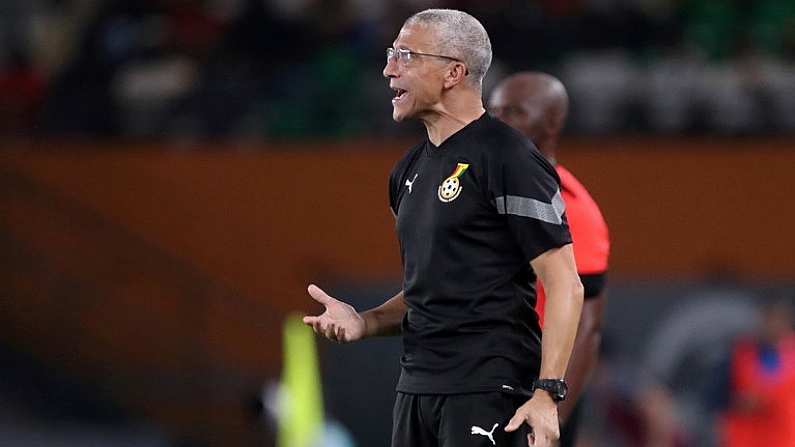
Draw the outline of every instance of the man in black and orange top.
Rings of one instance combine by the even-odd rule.
[[[569,171],[556,162],[556,151],[560,133],[564,125],[568,107],[568,97],[564,86],[559,80],[547,74],[534,72],[523,72],[510,76],[499,84],[491,96],[488,104],[490,113],[518,130],[531,139],[544,156],[553,164],[560,178],[562,196],[565,202],[578,272],[585,289],[585,301],[573,352],[566,377],[569,386],[570,398],[562,402],[559,413],[563,424],[561,435],[561,446],[573,445],[577,422],[577,401],[598,359],[601,320],[605,301],[604,295],[609,249],[609,240],[607,227],[599,208],[585,188]],[[536,308],[543,328],[544,293],[540,286]]]

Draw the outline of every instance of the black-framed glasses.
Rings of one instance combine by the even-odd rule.
[[[414,56],[424,56],[441,58],[461,63],[465,65],[466,70],[466,74],[468,74],[468,68],[466,68],[466,64],[460,59],[448,56],[428,53],[417,52],[406,49],[396,49],[389,46],[386,50],[386,57],[387,63],[393,59],[400,63],[407,63],[411,61]]]

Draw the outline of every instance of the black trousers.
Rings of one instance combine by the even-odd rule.
[[[518,408],[526,401],[526,396],[497,392],[445,395],[426,395],[399,393],[396,398],[393,415],[392,447],[527,447],[528,426],[524,425],[514,432],[508,433],[503,430]]]

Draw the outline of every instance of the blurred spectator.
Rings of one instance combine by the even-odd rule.
[[[740,340],[734,347],[729,364],[729,392],[728,405],[719,422],[720,445],[728,447],[763,446],[795,446],[795,359],[795,332],[793,328],[793,310],[791,301],[780,299],[764,306],[762,325],[754,338]]]
[[[676,307],[660,321],[650,339],[643,364],[644,377],[638,399],[642,413],[648,444],[658,447],[680,445],[687,440],[692,445],[714,445],[714,435],[711,425],[715,409],[710,407],[710,399],[714,399],[715,387],[715,372],[729,351],[734,340],[740,335],[750,333],[759,323],[753,302],[754,297],[743,290],[729,284],[724,284],[708,290],[690,294]]]

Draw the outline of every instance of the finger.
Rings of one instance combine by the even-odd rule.
[[[555,443],[555,441],[559,439],[559,430],[556,430],[556,427],[552,426],[546,426],[544,430],[539,433],[539,437],[541,438],[541,444],[538,445],[551,446]]]
[[[325,329],[324,333],[325,337],[331,340],[334,340],[334,333],[335,327],[333,324],[329,324]]]
[[[302,320],[304,324],[306,324],[311,326],[312,325],[319,320],[320,317],[314,316],[304,316]]]
[[[535,442],[535,437],[533,433],[531,432],[527,434],[528,445],[529,447],[533,447],[536,445]]]
[[[537,447],[551,447],[552,443],[551,444],[551,439],[547,436],[541,436],[539,440],[537,437],[535,445]]]
[[[344,342],[344,329],[340,326],[336,327],[335,336],[338,342]]]
[[[333,299],[321,289],[314,284],[310,284],[307,289],[307,290],[311,297],[320,303],[325,305],[331,302]]]
[[[340,329],[340,333],[339,337],[341,342],[346,342],[350,341],[346,338],[346,332],[344,327],[341,327]]]
[[[517,411],[506,426],[504,430],[507,432],[512,432],[519,428],[526,419]]]
[[[557,438],[554,430],[547,430],[542,433],[536,438],[536,446],[549,447],[553,446]]]
[[[322,327],[320,320],[316,320],[318,321],[313,322],[312,327],[313,325],[313,329],[316,334],[321,335],[323,334]]]

